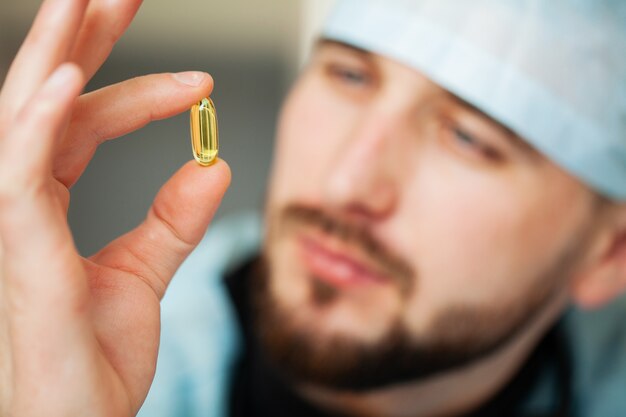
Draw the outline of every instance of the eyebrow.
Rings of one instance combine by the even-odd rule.
[[[348,43],[327,38],[319,38],[315,44],[315,49],[319,49],[326,46],[329,47],[336,47],[347,50],[359,56],[364,59],[369,60],[373,62],[375,54],[367,50]]]
[[[531,145],[512,129],[497,120],[485,112],[475,105],[456,95],[445,89],[435,82],[431,81],[445,92],[446,96],[458,105],[464,108],[479,117],[485,120],[495,127],[513,146],[531,157],[537,157],[541,154]],[[325,46],[332,46],[347,50],[365,60],[374,63],[377,55],[370,51],[345,42],[335,40],[326,38],[319,38],[315,45],[315,50]]]

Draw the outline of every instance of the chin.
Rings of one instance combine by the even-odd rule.
[[[275,258],[269,257],[266,280],[268,300],[290,324],[296,331],[306,332],[314,335],[321,342],[338,337],[347,337],[363,343],[376,343],[387,334],[392,324],[397,321],[400,313],[400,305],[393,291],[369,286],[355,288],[335,285],[313,273],[296,253],[295,245],[285,240],[273,252],[283,255]],[[277,322],[277,326],[286,324]]]

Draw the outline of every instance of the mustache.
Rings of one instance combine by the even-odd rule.
[[[377,239],[366,224],[351,222],[317,208],[298,204],[292,204],[284,208],[280,216],[280,223],[283,228],[305,225],[318,229],[360,250],[374,262],[386,276],[395,281],[402,294],[407,295],[411,293],[417,275],[408,261],[388,249],[384,243]]]

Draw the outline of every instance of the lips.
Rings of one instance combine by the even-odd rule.
[[[377,271],[375,267],[368,262],[366,257],[350,246],[335,238],[328,237],[321,234],[314,235],[310,234],[303,234],[298,237],[299,254],[305,266],[315,278],[337,287],[351,287],[376,284],[380,285],[385,284],[390,280],[385,275]]]

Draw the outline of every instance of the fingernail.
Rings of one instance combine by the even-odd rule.
[[[191,71],[187,72],[176,73],[172,76],[178,81],[186,85],[195,87],[201,85],[206,78],[207,78],[207,74],[202,72]]]

